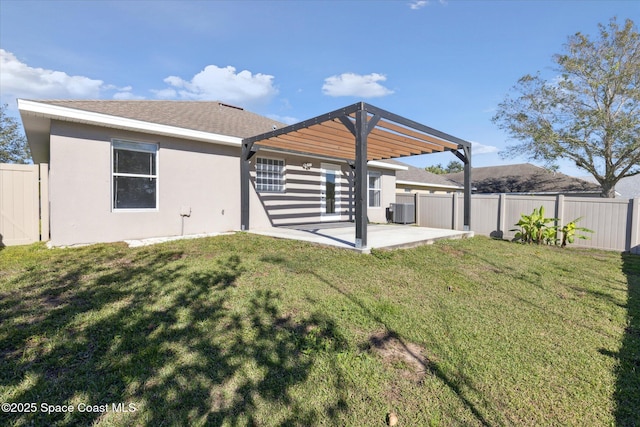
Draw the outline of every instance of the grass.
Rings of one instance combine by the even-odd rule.
[[[134,250],[118,244],[51,250],[39,245],[5,248],[0,253],[0,402],[37,403],[35,413],[0,413],[0,425],[216,425],[241,426],[384,425],[387,411],[397,412],[400,426],[499,425],[640,425],[640,257],[620,253],[528,246],[482,238],[443,242],[410,250],[376,251],[369,255],[240,233],[232,236],[173,242]],[[47,405],[73,405],[72,412]],[[47,414],[42,409],[62,411]]]

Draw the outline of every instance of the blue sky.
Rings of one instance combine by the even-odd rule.
[[[148,1],[140,0],[122,1],[0,0],[0,101],[9,105],[11,115],[17,115],[15,98],[40,99],[164,99],[221,100],[291,124],[362,100],[387,110],[467,140],[474,144],[474,167],[526,162],[526,158],[502,159],[498,153],[508,144],[507,136],[490,121],[496,107],[522,75],[539,71],[547,78],[554,78],[552,55],[561,52],[568,36],[578,32],[597,36],[598,26],[616,15],[620,23],[629,17],[640,26],[640,1],[436,1]],[[413,157],[408,162],[419,167],[456,159],[449,153]],[[586,175],[571,164],[560,162],[561,171],[573,175]]]

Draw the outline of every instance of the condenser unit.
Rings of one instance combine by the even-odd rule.
[[[415,222],[415,205],[406,203],[391,203],[392,223],[410,224]]]

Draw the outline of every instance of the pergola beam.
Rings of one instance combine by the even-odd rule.
[[[367,213],[368,209],[367,194],[368,192],[367,179],[368,172],[367,167],[367,138],[369,131],[367,124],[367,114],[366,110],[362,109],[356,112],[355,129],[355,143],[356,147],[355,172],[355,246],[359,249],[367,247]]]
[[[471,194],[472,190],[471,185],[471,146],[463,146],[463,152],[455,151],[451,152],[462,161],[464,166],[464,200],[463,223],[464,231],[470,231],[470,216]]]
[[[425,154],[430,153],[433,151],[443,151],[444,147],[433,143],[407,137],[379,129],[377,127],[372,129],[369,135],[369,147],[371,147],[371,142],[376,141],[382,143],[389,149],[391,148],[396,149],[404,149],[411,150],[413,154]],[[336,130],[342,128],[341,124],[334,120],[322,124],[323,127],[329,127]],[[344,118],[344,122],[350,123],[351,128],[355,126],[352,119]],[[380,120],[380,124],[384,120]],[[344,125],[348,127],[350,125]]]
[[[381,127],[410,137],[418,140],[421,142],[427,142],[431,146],[440,146],[446,148],[455,149],[459,148],[458,144],[453,143],[440,139],[402,127],[386,121],[381,121],[379,125]],[[442,152],[442,149],[437,150]]]
[[[250,211],[249,213],[250,205],[250,159],[257,151],[257,146],[254,150],[254,143],[243,142],[240,163],[241,208],[241,230],[245,231],[249,229]]]

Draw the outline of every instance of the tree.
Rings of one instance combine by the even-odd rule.
[[[0,163],[26,163],[31,159],[29,148],[25,137],[20,130],[20,125],[14,117],[7,116],[5,112],[7,105],[2,105],[0,108]]]
[[[462,171],[464,167],[460,162],[454,161],[450,161],[445,169],[440,163],[434,166],[425,167],[426,171],[436,174],[445,174],[458,172]]]
[[[512,138],[521,142],[506,148],[505,158],[525,154],[531,159],[544,161],[549,165],[562,158],[572,160],[580,168],[593,175],[602,188],[602,197],[614,197],[616,183],[622,178],[640,173],[640,36],[633,22],[627,19],[621,29],[614,17],[607,27],[599,23],[599,38],[593,42],[588,36],[578,33],[568,38],[566,52],[554,56],[555,71],[559,73],[554,79],[546,81],[539,75],[524,75],[512,89],[519,95],[514,98],[508,96],[499,106],[493,121]]]
[[[464,170],[464,165],[461,163],[457,161],[451,160],[448,164],[446,168],[446,173],[453,173],[460,172]]]
[[[442,164],[438,163],[439,164],[425,167],[425,170],[428,172],[435,174],[445,174],[446,172],[443,167]]]

